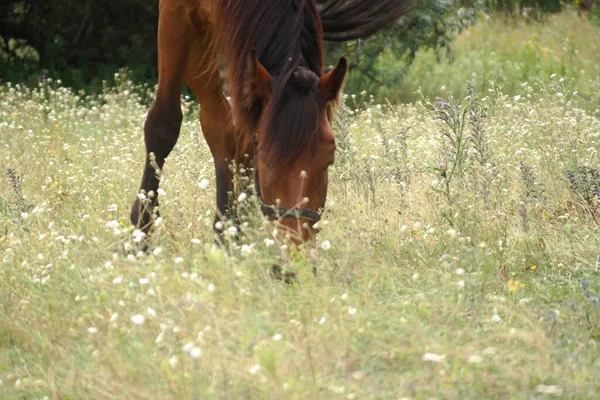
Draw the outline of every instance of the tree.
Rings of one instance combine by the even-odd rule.
[[[409,15],[400,19],[391,27],[378,33],[370,38],[339,44],[327,44],[327,55],[328,61],[333,62],[341,53],[349,56],[351,74],[346,87],[348,92],[355,93],[365,90],[372,94],[377,94],[383,86],[398,86],[412,63],[418,50],[424,48],[433,49],[439,56],[442,51],[450,54],[452,36],[475,22],[478,10],[481,5],[472,1],[431,0],[424,2]]]
[[[76,2],[69,0],[5,0],[0,6],[0,34],[2,47],[0,51],[4,55],[0,60],[0,72],[4,77],[25,79],[24,74],[32,70],[31,63],[37,64],[38,72],[46,71],[62,78],[65,83],[77,86],[87,85],[91,81],[110,77],[121,66],[127,65],[137,73],[141,79],[154,75],[156,31],[157,11],[156,2],[144,0],[129,0],[125,2],[117,0],[85,0]],[[34,49],[38,56],[25,58],[19,56],[19,50],[25,48]],[[27,66],[23,72],[23,65]]]

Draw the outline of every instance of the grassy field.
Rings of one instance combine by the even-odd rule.
[[[451,58],[442,55],[440,63],[433,52],[423,51],[419,52],[401,88],[392,86],[381,89],[380,95],[393,100],[415,101],[414,92],[420,88],[425,95],[434,96],[443,88],[456,95],[466,95],[464,82],[472,80],[479,91],[490,89],[490,81],[503,85],[504,93],[514,95],[519,93],[523,82],[546,82],[553,73],[566,78],[565,86],[576,92],[588,111],[600,116],[600,27],[573,11],[558,14],[547,16],[540,22],[511,18],[492,18],[482,15],[480,22],[459,35],[453,42]],[[392,59],[383,58],[382,62],[395,63]],[[394,66],[390,64],[389,68],[393,70]]]
[[[367,95],[354,96],[340,112],[336,126],[339,152],[331,177],[327,208],[315,251],[284,253],[270,239],[252,197],[239,204],[248,212],[241,244],[229,241],[213,249],[214,180],[210,156],[190,101],[183,102],[186,115],[181,136],[163,171],[162,217],[149,254],[135,253],[139,236],[128,224],[128,209],[137,192],[143,157],[142,126],[147,109],[139,101],[145,90],[120,77],[118,86],[97,97],[74,94],[56,82],[45,81],[35,90],[9,85],[0,86],[0,255],[0,399],[196,399],[203,398],[312,399],[552,398],[593,399],[600,391],[600,204],[600,121],[571,89],[571,77],[557,75],[512,85],[510,97],[496,86],[480,94],[448,75],[448,82],[470,97],[454,99],[446,91],[443,99],[393,106],[371,104]],[[292,286],[271,278],[269,272],[275,262],[298,274],[298,282]]]

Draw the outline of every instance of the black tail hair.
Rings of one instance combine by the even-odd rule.
[[[366,37],[389,25],[409,12],[415,2],[414,0],[318,0],[323,29],[324,39],[328,41],[344,41],[357,39]]]

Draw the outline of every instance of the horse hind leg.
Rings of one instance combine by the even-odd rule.
[[[184,71],[190,44],[190,31],[185,14],[181,8],[172,8],[162,7],[162,1],[159,16],[158,39],[158,86],[153,103],[149,110],[144,126],[144,137],[146,152],[146,158],[139,192],[148,196],[148,200],[142,200],[143,196],[138,195],[132,206],[130,217],[132,224],[146,232],[151,231],[153,219],[153,210],[158,210],[158,191],[160,177],[156,167],[162,171],[165,160],[177,142],[183,117],[181,112],[180,99]]]

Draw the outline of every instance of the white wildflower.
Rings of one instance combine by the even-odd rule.
[[[485,356],[490,356],[494,355],[498,353],[498,349],[497,349],[493,347],[489,347],[485,349],[480,353]]]
[[[555,385],[550,385],[540,384],[536,386],[536,390],[538,393],[556,395],[560,396],[561,395],[563,391],[559,386]]]
[[[137,325],[142,325],[145,321],[145,317],[141,314],[137,314],[131,317],[131,322]]]
[[[241,253],[247,255],[252,253],[252,251],[253,251],[251,246],[245,244],[241,246]]]
[[[206,179],[202,179],[199,183],[198,185],[200,189],[204,189],[208,187],[209,183],[210,182]]]
[[[108,221],[105,226],[108,228],[113,229],[115,229],[119,227],[119,222],[116,220],[111,220],[113,221]]]
[[[146,235],[147,234],[139,229],[136,229],[132,232],[133,240],[136,244],[137,243],[143,240],[143,239]]]
[[[467,361],[469,362],[467,363],[475,364],[482,363],[483,361],[483,357],[477,354],[476,354],[469,356]]]
[[[254,364],[256,365],[251,366],[248,371],[251,375],[255,375],[261,370],[261,366],[258,364]]]
[[[432,353],[425,353],[422,358],[424,361],[441,362],[445,357],[445,355],[440,355]]]
[[[530,297],[526,297],[521,299],[520,298],[519,303],[521,305],[523,305],[527,304],[532,301],[532,298]]]
[[[202,352],[201,348],[196,346],[191,349],[189,353],[189,356],[195,359],[199,358],[202,354]]]

